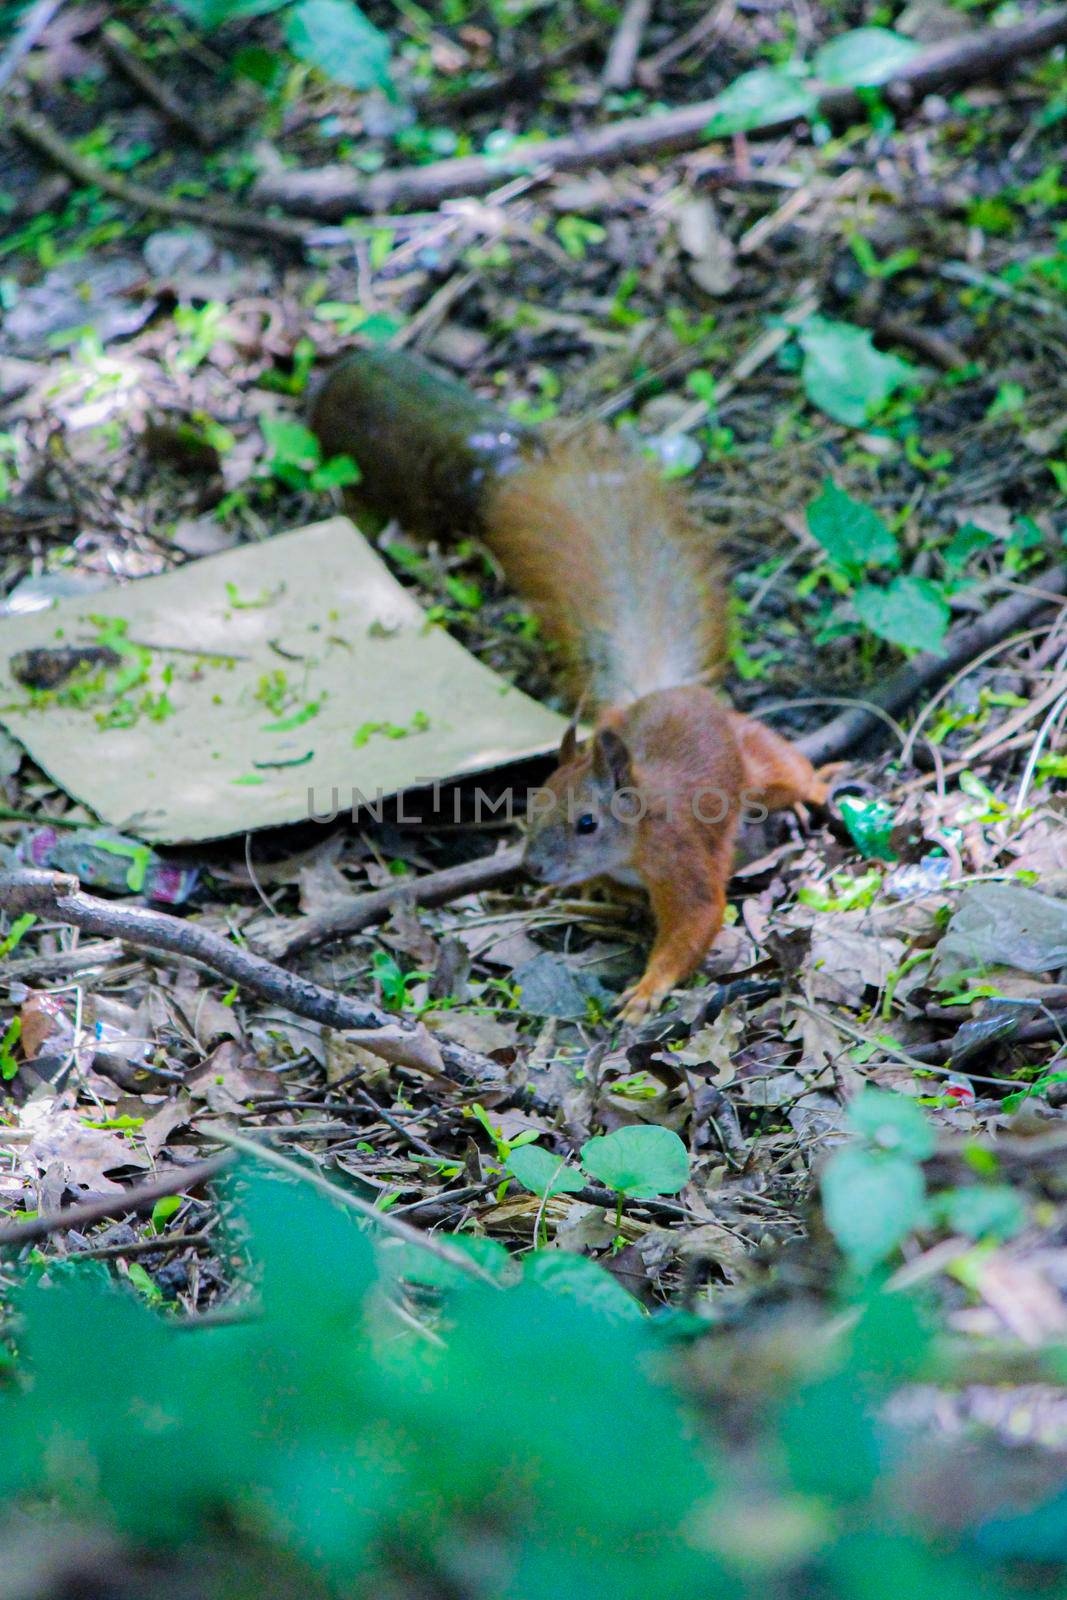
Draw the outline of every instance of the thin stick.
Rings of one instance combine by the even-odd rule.
[[[108,25],[100,36],[103,49],[114,67],[121,72],[146,100],[155,105],[167,123],[184,138],[205,149],[210,143],[204,126],[193,114],[190,106],[157,75],[140,56],[127,46],[115,25]]]
[[[73,1205],[54,1213],[42,1215],[0,1229],[0,1246],[21,1246],[38,1241],[56,1232],[82,1228],[109,1218],[142,1213],[150,1208],[160,1199],[199,1187],[231,1165],[234,1157],[227,1152],[211,1156],[182,1168],[176,1167],[141,1184],[133,1186],[120,1195],[112,1195]]]
[[[328,220],[340,220],[352,212],[435,207],[448,196],[484,194],[510,176],[533,170],[566,171],[663,152],[692,149],[707,142],[706,127],[718,108],[715,99],[644,117],[631,118],[573,135],[526,144],[492,156],[463,156],[427,165],[384,171],[364,180],[348,163],[263,175],[256,187],[257,199]],[[988,29],[930,46],[903,63],[882,93],[897,105],[934,90],[1007,73],[1028,56],[1047,51],[1067,39],[1067,5],[1058,5],[1013,26]],[[818,116],[825,120],[839,121],[867,114],[863,96],[853,88],[832,86],[818,94]],[[794,114],[780,116],[757,131],[763,136],[795,125],[800,119]]]
[[[7,126],[28,144],[83,186],[97,188],[132,209],[191,222],[205,228],[252,234],[303,248],[315,224],[298,219],[275,218],[258,209],[253,211],[223,204],[171,198],[143,186],[128,182],[79,155],[40,113],[20,112],[8,117]]]
[[[410,880],[398,880],[394,886],[360,895],[341,905],[301,919],[264,929],[256,942],[258,948],[277,959],[284,959],[315,944],[352,934],[381,921],[401,906],[434,906],[449,902],[465,895],[497,887],[516,875],[522,867],[522,847],[516,845],[494,855],[447,868]]]
[[[666,67],[703,45],[708,50],[716,37],[728,31],[736,12],[736,0],[718,0],[699,21],[653,55],[639,62],[637,68],[638,81],[645,87],[651,86]]]
[[[642,38],[651,13],[651,0],[628,0],[611,43],[600,83],[604,92],[626,90],[632,85]]]
[[[199,925],[159,911],[110,903],[81,892],[77,879],[67,875],[29,869],[0,874],[0,909],[16,914],[31,911],[43,913],[97,935],[151,950],[162,950],[199,961],[256,996],[328,1026],[363,1033],[359,1043],[370,1052],[394,1064],[410,1066],[433,1075],[449,1074],[459,1081],[499,1080],[503,1074],[495,1064],[446,1040],[438,1044],[422,1027],[388,1015],[367,1001],[359,1001],[324,988],[244,950]]]
[[[39,41],[49,24],[62,8],[67,0],[37,0],[22,17],[18,29],[0,59],[0,89],[4,88],[14,75],[24,58]]]

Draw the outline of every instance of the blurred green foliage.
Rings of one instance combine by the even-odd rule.
[[[681,1313],[617,1315],[618,1285],[589,1261],[577,1273],[547,1269],[579,1259],[541,1250],[526,1256],[518,1283],[484,1250],[489,1283],[408,1245],[374,1245],[359,1225],[322,1195],[276,1178],[238,1176],[237,1197],[259,1278],[261,1309],[225,1324],[187,1326],[105,1282],[99,1269],[59,1268],[18,1293],[17,1369],[0,1398],[3,1438],[0,1483],[9,1520],[0,1524],[0,1551],[24,1535],[26,1517],[119,1534],[125,1551],[150,1550],[158,1574],[196,1564],[198,1595],[398,1595],[547,1600],[598,1594],[617,1600],[822,1596],[851,1600],[1057,1594],[1067,1573],[1067,1495],[1034,1490],[1026,1511],[963,1512],[943,1518],[907,1514],[909,1455],[881,1417],[893,1387],[922,1370],[930,1340],[911,1300],[877,1293],[841,1324],[852,1327],[808,1361],[803,1381],[771,1382],[747,1406],[743,1447],[720,1421],[717,1403],[670,1381],[692,1319]],[[872,1108],[871,1145],[895,1139],[886,1107]],[[905,1151],[919,1138],[919,1124],[900,1125]],[[712,1349],[729,1335],[709,1335],[696,1351]]]

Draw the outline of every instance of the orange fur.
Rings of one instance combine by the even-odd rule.
[[[484,515],[485,537],[514,588],[533,604],[547,636],[560,646],[574,699],[587,693],[594,708],[627,704],[651,692],[719,675],[725,655],[725,606],[714,531],[692,512],[679,488],[664,481],[655,466],[626,448],[603,428],[589,427],[568,439],[548,442],[548,450],[495,482]]]
[[[697,969],[722,925],[734,843],[743,803],[764,805],[769,811],[824,800],[826,791],[805,756],[766,727],[723,707],[710,688],[692,685],[655,691],[627,705],[610,707],[600,717],[592,740],[582,749],[569,734],[561,753],[561,764],[546,786],[547,805],[532,810],[525,854],[529,872],[547,883],[574,884],[598,875],[641,884],[647,890],[656,924],[655,940],[643,978],[622,997],[622,1018],[636,1021]],[[594,826],[578,827],[581,817]]]

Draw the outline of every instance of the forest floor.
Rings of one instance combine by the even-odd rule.
[[[919,1151],[928,1201],[885,1250],[900,1283],[924,1286],[950,1339],[1031,1353],[1067,1336],[1067,898],[1062,776],[1067,772],[1067,622],[1058,607],[1036,605],[1032,617],[847,755],[847,804],[746,829],[725,929],[703,971],[658,1020],[635,1032],[612,1022],[611,998],[638,971],[649,933],[631,905],[567,894],[543,904],[521,879],[392,916],[289,957],[285,970],[424,1026],[468,1071],[391,1064],[347,1034],[190,959],[72,928],[60,913],[8,924],[0,989],[3,1087],[1,1200],[10,1220],[105,1196],[108,1214],[36,1240],[39,1267],[90,1256],[188,1315],[223,1308],[246,1290],[210,1192],[126,1212],[122,1192],[247,1139],[313,1166],[392,1219],[527,1251],[536,1238],[595,1257],[647,1308],[679,1307],[714,1323],[816,1314],[841,1260],[812,1195],[863,1084],[919,1099],[937,1143]],[[1067,180],[1062,153],[1067,77],[1062,51],[895,111],[877,98],[853,123],[724,137],[681,152],[504,180],[495,191],[341,225],[309,221],[306,246],[159,218],[75,180],[10,130],[0,132],[0,591],[6,616],[44,598],[147,577],[322,519],[340,505],[280,420],[301,421],[306,384],[352,342],[404,343],[529,422],[597,414],[649,444],[723,533],[733,599],[729,696],[787,733],[809,732],[885,680],[914,645],[1041,585],[1067,538]],[[577,6],[535,7],[507,25],[479,12],[447,27],[389,10],[406,96],[358,95],[276,61],[269,17],[204,39],[165,6],[68,6],[26,61],[15,99],[123,183],[256,209],[254,176],[339,161],[361,174],[563,133],[714,96],[746,70],[804,56],[862,18],[841,7],[739,0],[674,61],[648,65],[706,13],[701,5],[653,8],[635,87],[603,91],[604,24],[580,32]],[[166,910],[240,949],[269,950],[325,909],[515,843],[517,829],[385,817],[236,836],[162,855],[200,873],[190,899]],[[394,526],[373,537],[400,580],[479,659],[536,697],[557,704],[546,648],[476,541],[428,549]],[[513,1149],[534,1139],[562,1163],[595,1134],[648,1122],[681,1134],[692,1166],[680,1194],[613,1205],[590,1182],[544,1201],[504,1171]],[[5,739],[0,840],[10,868],[98,823]],[[1067,1407],[1028,1388],[958,1403],[997,1433],[1067,1449]],[[881,520],[881,560],[833,559],[810,514],[829,481]],[[99,43],[103,15],[135,28],[137,49],[187,110],[184,130],[128,82]],[[841,386],[874,348],[899,363],[869,422],[842,422]],[[988,25],[987,9],[916,0],[904,24],[923,44]],[[154,659],[138,713],[166,729],[164,662]],[[514,71],[562,55],[531,93]],[[829,379],[805,340],[829,329]],[[892,613],[895,580],[916,619]],[[276,712],[297,706],[279,673]],[[99,721],[85,712],[86,761]],[[536,782],[547,762],[507,777]]]

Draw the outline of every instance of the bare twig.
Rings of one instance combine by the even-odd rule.
[[[707,101],[644,117],[632,118],[574,135],[540,141],[494,155],[457,157],[422,167],[384,171],[364,180],[350,165],[330,165],[318,169],[271,173],[260,179],[255,192],[260,200],[328,220],[338,220],[356,210],[387,211],[409,207],[434,207],[449,196],[482,194],[513,175],[534,170],[565,171],[668,151],[690,149],[706,142],[705,130],[718,105]],[[1058,5],[1013,26],[988,29],[928,47],[903,64],[882,93],[898,106],[933,90],[1003,74],[1028,57],[1067,41],[1067,5]],[[864,114],[863,96],[850,87],[817,87],[819,117],[833,122]],[[799,119],[791,113],[757,130],[762,136],[794,125]]]
[[[521,870],[522,846],[514,846],[494,855],[454,866],[410,880],[400,880],[386,888],[357,896],[337,907],[291,922],[282,922],[264,929],[256,942],[258,948],[277,959],[287,958],[313,945],[358,932],[383,920],[399,907],[418,905],[431,906],[443,904],[468,894],[496,887],[516,875]]]
[[[882,315],[877,320],[876,331],[881,338],[913,349],[919,356],[946,371],[953,371],[965,365],[967,360],[966,354],[957,345],[934,330],[926,328],[903,316]]]
[[[653,55],[639,62],[637,66],[637,79],[643,86],[650,87],[656,82],[665,68],[701,47],[704,54],[716,39],[729,29],[736,12],[736,0],[719,0],[692,26]]]
[[[258,235],[287,245],[303,248],[315,224],[299,220],[271,217],[260,209],[250,210],[224,204],[171,198],[151,189],[127,181],[79,155],[42,115],[36,113],[19,112],[9,117],[7,126],[28,144],[83,186],[94,187],[133,209],[191,222],[205,228]]]
[[[187,103],[149,67],[145,60],[128,47],[114,26],[109,26],[101,33],[101,44],[113,66],[127,78],[143,97],[156,106],[168,124],[184,138],[205,149],[210,143],[203,123],[195,117]]]
[[[629,89],[632,83],[642,38],[651,13],[651,0],[627,0],[609,50],[601,81],[603,92]]]
[[[11,80],[24,58],[39,41],[49,24],[62,8],[67,0],[37,0],[22,17],[17,30],[0,59],[0,91]]]
[[[360,1045],[386,1061],[465,1081],[498,1079],[503,1075],[495,1064],[448,1041],[435,1042],[423,1027],[389,1016],[370,1003],[349,998],[282,969],[194,923],[152,909],[110,903],[81,892],[76,877],[30,869],[0,874],[0,909],[17,914],[32,911],[57,918],[87,932],[153,950],[162,950],[202,962],[254,995],[330,1027],[361,1032]]]
[[[40,1215],[0,1229],[0,1246],[21,1246],[35,1242],[56,1232],[83,1228],[105,1219],[143,1213],[161,1199],[199,1187],[232,1164],[233,1158],[228,1152],[214,1155],[184,1167],[176,1167],[140,1184],[132,1186],[121,1195],[110,1195],[71,1206],[54,1213]]]

